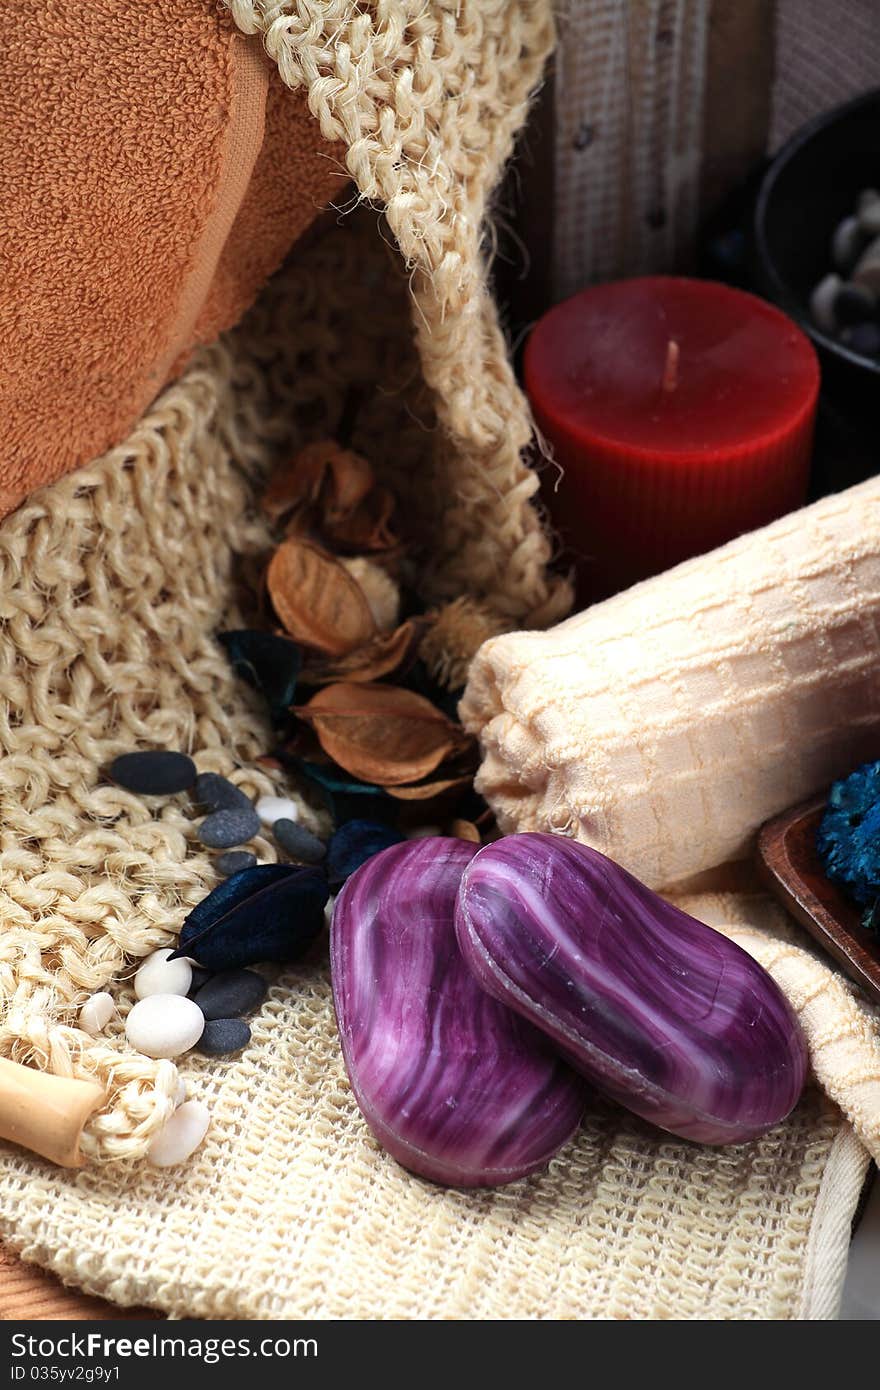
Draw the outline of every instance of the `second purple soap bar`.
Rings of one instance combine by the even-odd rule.
[[[783,1119],[798,1101],[808,1071],[806,1046],[796,1017],[774,981],[749,955],[720,934],[671,905],[600,853],[563,837],[525,832],[484,847],[467,865],[458,893],[456,924],[460,949],[484,989],[541,1029],[596,1087],[653,1123],[677,1135],[708,1143],[734,1143],[755,1137]]]

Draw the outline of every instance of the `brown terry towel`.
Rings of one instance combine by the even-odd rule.
[[[335,149],[323,141],[302,97],[285,89],[255,39],[242,36],[212,0],[35,0],[26,6],[0,6],[0,513],[11,511],[27,494],[118,443],[164,384],[181,370],[193,348],[235,322],[296,239],[345,184]]]

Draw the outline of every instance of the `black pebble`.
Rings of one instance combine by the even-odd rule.
[[[326,855],[326,847],[318,837],[289,818],[280,818],[273,823],[272,832],[279,846],[293,859],[306,864],[318,864]]]
[[[245,793],[226,778],[216,773],[207,772],[198,775],[195,782],[194,795],[196,800],[211,811],[225,810],[252,810],[251,800]]]
[[[834,311],[837,322],[842,326],[856,325],[873,319],[877,311],[877,303],[870,291],[860,286],[852,284],[844,284],[838,291],[834,301]]]
[[[259,832],[261,824],[256,812],[250,807],[246,810],[222,810],[214,812],[203,820],[198,830],[198,837],[202,844],[210,848],[225,849],[244,844]]]
[[[241,1019],[223,1017],[211,1020],[206,1023],[196,1050],[207,1056],[219,1056],[240,1051],[250,1042],[251,1031],[248,1025]]]
[[[843,330],[841,334],[841,341],[854,352],[862,356],[871,357],[880,355],[880,324],[868,322],[853,325]]]
[[[197,993],[195,1001],[208,1020],[233,1018],[252,1010],[261,1004],[267,993],[267,985],[263,977],[253,971],[245,969],[233,969],[215,973]]]
[[[192,998],[199,989],[200,989],[211,979],[214,972],[193,964],[191,967],[192,977],[188,997]]]
[[[243,850],[229,850],[218,857],[215,863],[215,867],[218,873],[225,877],[229,877],[243,870],[254,867],[257,862],[256,856],[251,851]]]
[[[184,791],[192,787],[197,775],[195,764],[187,755],[174,751],[156,750],[123,754],[116,758],[110,766],[109,774],[113,781],[128,790],[145,795],[170,795]]]

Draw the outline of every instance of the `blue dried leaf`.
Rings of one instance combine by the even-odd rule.
[[[353,779],[336,766],[313,763],[298,758],[292,763],[296,770],[317,787],[335,825],[340,826],[344,823],[362,818],[363,812],[369,808],[373,820],[396,820],[399,810],[399,804],[389,797],[383,788]]]
[[[336,830],[330,840],[327,848],[326,869],[330,884],[335,887],[345,881],[351,874],[376,853],[402,841],[404,837],[396,830],[375,820],[356,819],[347,822]]]
[[[323,910],[330,892],[324,872],[310,867],[275,864],[245,869],[222,882],[187,916],[180,934],[179,945],[172,957],[190,956],[207,969],[218,971],[266,961],[289,962],[300,958],[320,932],[324,921]]]
[[[829,795],[828,803],[817,833],[817,849],[828,877],[841,884],[855,901],[869,907],[880,894],[880,761],[860,766],[846,778],[834,784]]]
[[[218,639],[224,646],[236,673],[262,694],[268,703],[273,723],[282,723],[295,699],[297,682],[302,662],[300,650],[296,643],[287,638],[271,633],[254,630],[236,630],[219,634]]]
[[[296,763],[297,768],[308,778],[332,793],[357,794],[376,796],[386,796],[383,788],[347,777],[335,766],[312,763],[299,758]]]

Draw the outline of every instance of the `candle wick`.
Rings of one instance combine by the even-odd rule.
[[[667,346],[662,385],[664,393],[671,393],[677,389],[680,354],[679,344],[675,340],[669,339]]]

